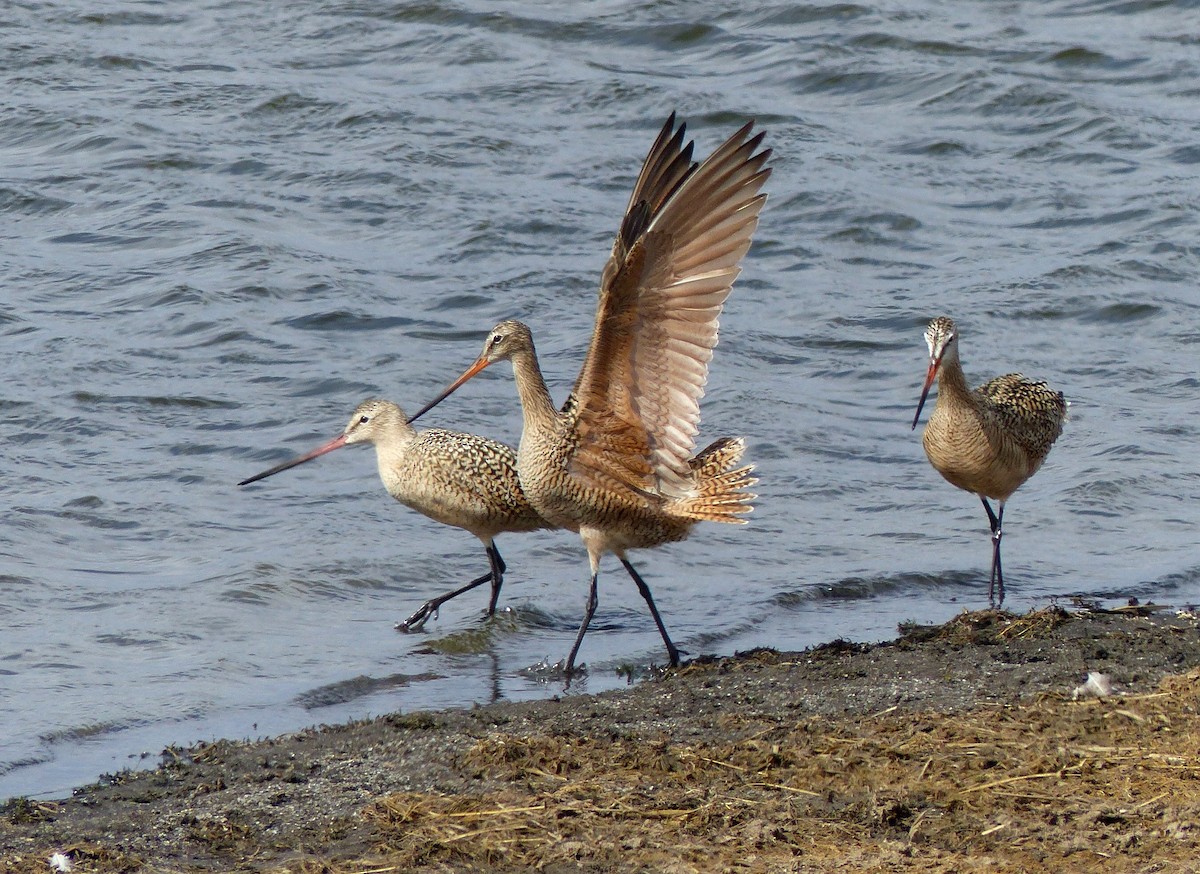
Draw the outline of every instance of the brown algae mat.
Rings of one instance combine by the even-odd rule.
[[[1048,609],[1020,617],[998,612],[964,613],[942,627],[905,629],[899,640],[871,647],[838,642],[797,654],[763,650],[696,663],[624,691],[456,711],[399,715],[251,743],[224,741],[168,752],[156,771],[117,775],[63,803],[11,800],[0,818],[0,872],[47,872],[52,855],[78,872],[348,872],[455,871],[873,872],[1200,871],[1200,631],[1191,615],[1147,608],[1107,612]],[[1111,676],[1115,694],[1100,698],[1074,691],[1091,671]]]

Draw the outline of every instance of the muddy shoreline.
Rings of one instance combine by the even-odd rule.
[[[627,690],[454,711],[402,713],[255,742],[222,741],[166,751],[158,769],[117,775],[62,802],[10,801],[0,814],[0,872],[46,871],[55,852],[79,872],[522,870],[822,871],[826,870],[1019,871],[1060,864],[1132,871],[1197,857],[1196,813],[1200,812],[1199,721],[1200,622],[1187,613],[1144,607],[1112,612],[1047,609],[1021,617],[990,611],[962,614],[941,627],[909,628],[895,641],[869,646],[836,641],[798,654],[761,650],[695,663]],[[1117,695],[1103,699],[1071,695],[1091,671],[1111,676]]]

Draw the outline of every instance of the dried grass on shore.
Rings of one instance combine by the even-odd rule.
[[[1051,693],[1022,705],[987,707],[960,714],[885,712],[861,720],[812,718],[787,726],[757,725],[727,716],[734,742],[686,744],[664,738],[543,736],[518,738],[496,734],[473,747],[461,763],[490,788],[473,795],[398,794],[379,800],[367,812],[386,838],[375,871],[486,869],[713,871],[1033,871],[1053,869],[1110,871],[1188,870],[1199,857],[1200,789],[1200,671],[1165,679],[1154,694],[1076,701]]]

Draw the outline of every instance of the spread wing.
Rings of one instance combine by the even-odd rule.
[[[771,172],[764,167],[771,151],[757,151],[765,134],[750,137],[752,124],[745,125],[699,166],[690,163],[691,144],[681,150],[683,127],[672,136],[673,115],[646,159],[602,279],[596,322],[589,350],[574,391],[577,442],[571,462],[572,474],[608,488],[617,483],[639,492],[674,497],[685,495],[692,484],[689,465],[700,418],[699,407],[718,331],[718,318],[750,244],[766,195],[759,192]]]
[[[602,276],[601,289],[607,287],[613,274],[624,262],[632,245],[644,230],[652,214],[660,209],[669,196],[699,165],[693,161],[694,141],[682,142],[686,132],[686,123],[682,123],[676,129],[676,114],[672,111],[647,155],[631,194],[620,229]],[[562,412],[573,414],[577,407],[577,395],[586,370],[585,366],[563,406]]]

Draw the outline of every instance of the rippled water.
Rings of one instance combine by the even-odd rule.
[[[0,138],[4,452],[6,523],[0,531],[0,794],[60,795],[104,771],[151,763],[165,743],[265,734],[372,713],[562,693],[524,670],[566,655],[584,602],[586,561],[577,537],[562,532],[499,538],[510,569],[501,603],[514,611],[473,646],[485,593],[449,604],[426,634],[398,635],[391,625],[426,598],[487,569],[478,541],[394,504],[379,485],[370,452],[346,450],[247,490],[237,480],[337,433],[359,399],[380,394],[415,409],[475,357],[485,329],[506,316],[531,322],[555,397],[562,398],[583,358],[600,270],[640,159],[669,111],[680,110],[705,154],[747,118],[757,118],[775,152],[768,207],[722,324],[700,438],[745,434],[763,481],[752,526],[698,528],[691,541],[636,557],[677,642],[693,654],[891,636],[898,620],[940,620],[985,603],[990,544],[979,501],[940,480],[909,427],[926,362],[922,326],[942,312],[960,321],[964,365],[974,381],[1019,368],[1065,390],[1072,415],[1046,466],[1008,505],[1005,554],[1010,607],[1020,610],[1071,594],[1185,603],[1199,598],[1197,421],[1200,12],[1160,2],[646,3],[377,3],[303,0],[285,5],[168,0],[87,5],[23,2],[6,11]],[[623,684],[617,669],[663,659],[658,635],[623,571],[609,558],[602,575],[600,612],[581,653],[592,669],[585,691]],[[492,368],[424,421],[516,441],[520,416],[507,368]],[[448,635],[464,652],[430,649]]]

